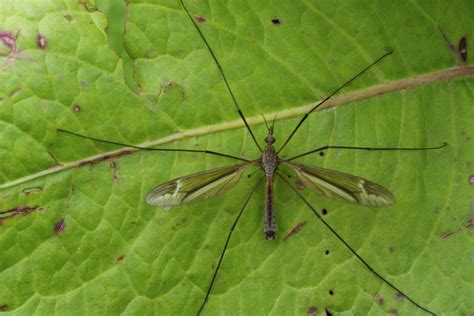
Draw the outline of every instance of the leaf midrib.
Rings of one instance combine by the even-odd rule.
[[[321,106],[320,110],[342,105],[376,96],[429,84],[440,81],[461,77],[474,75],[474,66],[466,66],[447,69],[424,75],[402,80],[374,86],[367,89],[359,90],[334,97]],[[10,181],[0,185],[0,190],[12,187],[46,176],[85,165],[106,161],[127,155],[140,150],[135,148],[127,148],[129,147],[104,153],[68,163],[55,166],[27,176]],[[161,138],[136,145],[136,146],[148,148],[177,141],[201,136],[223,131],[245,127],[241,119],[237,119],[232,121],[207,126],[173,134]],[[279,120],[289,119],[303,115],[320,102],[319,101],[306,105],[281,111],[266,113],[267,117],[275,117]],[[250,125],[256,125],[263,124],[264,120],[262,115],[245,118]]]

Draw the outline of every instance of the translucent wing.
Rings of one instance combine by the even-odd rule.
[[[146,203],[153,205],[168,208],[172,206],[201,201],[221,194],[231,189],[239,181],[244,170],[253,164],[249,163],[244,163],[231,166],[223,167],[201,172],[194,174],[177,178],[162,184],[153,189],[146,197]]]
[[[353,203],[368,206],[384,206],[394,204],[395,198],[391,192],[385,188],[377,184],[365,179],[351,175],[321,168],[313,167],[301,164],[296,164],[289,162],[281,162],[291,167],[295,170],[301,183],[307,188],[316,193],[340,201]]]

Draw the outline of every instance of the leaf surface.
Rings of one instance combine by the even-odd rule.
[[[260,154],[239,118],[215,64],[198,33],[177,1],[129,0],[125,8],[107,9],[107,1],[26,1],[3,0],[0,9],[0,310],[20,315],[41,314],[135,314],[186,315],[198,312],[232,223],[259,174],[245,175],[238,186],[220,197],[166,211],[145,204],[145,196],[153,187],[176,177],[235,163],[230,159],[201,154],[133,151],[56,133],[58,127],[94,137],[136,145],[151,144],[168,148],[208,149],[253,159]],[[223,67],[241,108],[262,146],[266,132],[261,113],[269,120],[277,116],[275,136],[279,147],[307,109],[391,48],[393,54],[341,92],[330,106],[311,115],[282,153],[287,158],[328,144],[353,146],[416,147],[450,144],[442,150],[415,152],[375,152],[335,150],[302,158],[301,162],[363,177],[388,188],[396,198],[394,206],[371,208],[337,202],[303,191],[306,197],[345,240],[382,275],[426,308],[441,314],[467,314],[473,307],[473,170],[474,70],[468,60],[464,66],[442,36],[439,27],[456,48],[461,36],[467,36],[468,54],[472,51],[473,5],[471,1],[350,2],[318,1],[207,1],[185,1]],[[278,240],[266,241],[263,232],[263,188],[256,192],[233,235],[204,315],[305,315],[315,310],[347,315],[393,313],[423,316],[422,312],[374,276],[315,218],[300,199],[281,181],[275,181]]]

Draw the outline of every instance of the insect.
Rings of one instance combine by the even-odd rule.
[[[275,118],[270,125],[265,121],[267,132],[264,142],[264,148],[260,145],[245,117],[233,93],[224,71],[217,58],[192,16],[185,6],[182,0],[180,0],[183,9],[189,17],[215,62],[232,100],[236,110],[255,144],[261,153],[260,157],[253,159],[248,159],[209,150],[187,149],[147,148],[90,137],[62,129],[58,131],[100,142],[146,150],[160,151],[201,153],[240,160],[240,163],[180,177],[161,184],[151,190],[146,197],[146,203],[166,208],[191,203],[199,202],[222,194],[233,188],[239,181],[246,170],[251,167],[259,167],[262,174],[243,204],[234,221],[225,241],[224,246],[208,288],[197,315],[203,311],[209,298],[220,267],[233,232],[252,196],[264,181],[264,219],[263,230],[266,240],[275,240],[277,235],[276,209],[274,195],[274,181],[280,179],[306,204],[313,213],[372,273],[420,309],[430,314],[435,314],[421,305],[378,273],[323,219],[315,209],[292,183],[285,178],[280,171],[279,166],[287,166],[295,172],[300,183],[309,190],[319,195],[325,196],[339,201],[374,207],[386,206],[395,203],[395,197],[389,190],[380,185],[360,177],[294,162],[296,159],[328,149],[369,150],[373,151],[426,150],[445,148],[446,142],[440,146],[417,148],[395,147],[367,147],[327,145],[289,158],[284,158],[280,154],[309,116],[313,112],[341,90],[392,53],[392,50],[385,53],[350,79],[313,107],[301,118],[285,141],[279,147],[275,147],[276,141],[274,134]]]

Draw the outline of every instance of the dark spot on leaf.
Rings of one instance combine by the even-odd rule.
[[[80,112],[81,110],[81,108],[79,104],[74,104],[73,106],[73,110],[76,112]]]
[[[443,233],[442,232],[441,236],[443,239],[447,239],[453,235],[455,234],[451,231],[448,231]]]
[[[22,190],[23,194],[27,195],[27,196],[31,194],[36,193],[42,192],[42,187],[33,187],[29,188],[26,188]]]
[[[403,301],[405,297],[402,293],[398,292],[397,291],[394,295],[394,299],[397,301]]]
[[[382,296],[381,297],[380,293],[376,292],[378,293],[375,293],[374,298],[377,303],[381,305],[385,304],[384,303],[384,300]]]
[[[119,262],[123,261],[125,259],[125,255],[121,255],[115,259],[117,260],[115,261]]]
[[[118,179],[117,172],[117,164],[115,160],[111,160],[110,162],[110,166],[112,170],[113,175],[113,179],[116,180]]]
[[[129,223],[133,225],[134,225],[138,223],[136,220],[133,220]]]
[[[64,18],[69,21],[72,21],[73,20],[73,16],[69,14],[65,14],[67,15],[64,15]]]
[[[281,22],[278,18],[274,18],[273,20],[272,18],[272,23],[275,25],[280,25],[281,23]]]
[[[248,174],[247,177],[247,178],[251,178],[252,176],[252,174]]]
[[[46,49],[47,45],[47,40],[45,36],[41,34],[38,34],[37,37],[37,46],[41,49]]]
[[[201,16],[196,16],[195,19],[198,23],[203,23],[207,22],[207,19]]]
[[[325,253],[325,255],[329,255],[330,254],[330,250],[326,250]]]
[[[324,156],[325,155],[324,151],[320,151],[319,154],[320,156]]]
[[[333,315],[326,307],[325,310],[326,316],[332,316]]]
[[[468,220],[466,226],[464,226],[468,229],[470,229],[474,228],[474,218],[473,220],[472,218]]]
[[[296,226],[284,237],[284,241],[285,241],[290,237],[295,234],[299,232],[304,225],[306,225],[307,221],[305,221],[301,223]]]
[[[466,63],[468,58],[467,45],[467,39],[464,35],[460,40],[458,44],[458,51],[461,59],[463,63]]]
[[[461,37],[456,48],[451,41],[450,41],[448,37],[441,28],[438,25],[438,29],[445,41],[448,47],[455,55],[461,65],[467,64],[466,63],[468,58],[467,45],[467,39],[465,36]]]
[[[21,207],[17,207],[9,209],[4,211],[0,211],[0,224],[9,219],[13,218],[17,216],[21,216],[28,215],[35,211],[40,211],[43,209],[38,206],[32,206],[34,207],[28,206],[19,206]]]
[[[334,291],[333,290],[329,290],[329,295],[332,296],[334,295]]]
[[[470,185],[474,185],[474,175],[470,175],[468,179]]]
[[[187,222],[187,220],[188,219],[184,218],[179,221],[179,222],[172,226],[173,231],[174,230],[177,230],[179,228]]]
[[[58,235],[63,232],[66,226],[65,221],[66,220],[62,219],[55,224],[54,229],[55,234]]]
[[[81,4],[86,10],[90,12],[95,11],[99,10],[98,9],[96,5],[94,0],[79,0],[79,4]]]
[[[390,315],[393,316],[398,316],[398,311],[396,309],[392,309],[391,311],[390,309]]]
[[[8,305],[5,304],[0,306],[0,310],[1,312],[5,312],[8,311],[9,307],[8,309]]]
[[[394,252],[395,248],[393,246],[389,246],[389,252],[392,253]]]
[[[322,210],[322,214],[325,215],[329,214],[328,213],[328,210],[324,208]]]
[[[309,316],[313,316],[317,315],[318,311],[319,311],[317,307],[311,306],[313,307],[309,307],[307,311],[307,315]]]

